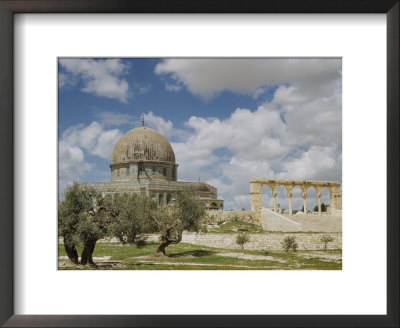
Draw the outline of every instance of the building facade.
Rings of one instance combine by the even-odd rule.
[[[127,193],[134,193],[148,196],[159,204],[168,204],[173,201],[174,196],[176,192],[185,188],[190,188],[194,190],[199,198],[204,204],[207,210],[223,210],[224,201],[217,198],[217,189],[209,184],[199,181],[195,182],[177,181],[177,175],[178,164],[175,161],[175,155],[172,147],[165,137],[155,130],[144,126],[130,130],[119,139],[114,148],[112,156],[112,161],[110,165],[111,175],[110,181],[98,182],[88,182],[81,185],[94,189],[102,194]]]

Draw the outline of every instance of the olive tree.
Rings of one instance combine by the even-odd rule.
[[[128,194],[116,194],[110,198],[106,198],[107,207],[113,219],[109,231],[110,235],[116,236],[124,244],[128,243],[132,245],[136,243],[139,237],[143,234],[157,231],[157,227],[154,222],[150,217],[150,211],[156,210],[157,204],[148,197],[134,194]]]
[[[286,253],[291,249],[292,249],[295,253],[298,247],[298,244],[297,244],[295,236],[288,236],[283,240],[282,245],[283,248]]]
[[[333,237],[332,237],[328,235],[324,235],[321,239],[321,242],[324,243],[324,248],[325,252],[327,249],[327,245],[328,243],[333,241],[334,240]]]
[[[238,234],[236,239],[236,243],[240,245],[242,247],[242,251],[244,248],[244,244],[249,242],[250,241],[250,237],[247,235],[249,234],[247,234],[243,232],[243,233]]]
[[[205,212],[204,204],[196,198],[196,195],[192,189],[187,189],[178,192],[172,206],[161,207],[156,211],[151,211],[151,217],[158,228],[161,234],[160,238],[161,242],[156,251],[156,255],[161,256],[166,256],[166,248],[171,244],[176,244],[182,241],[182,234],[184,230],[191,231],[198,231],[200,227],[200,219],[204,216]]]
[[[107,235],[107,230],[110,222],[110,218],[104,205],[104,198],[98,193],[90,189],[81,188],[76,182],[72,186],[66,189],[65,199],[59,203],[58,224],[58,230],[59,236],[63,237],[65,250],[69,259],[74,263],[78,263],[78,254],[76,248],[77,245],[82,245],[81,264],[83,265],[87,264],[94,265],[92,256],[97,240]]]

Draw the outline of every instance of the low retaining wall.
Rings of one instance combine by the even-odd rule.
[[[250,210],[246,210],[248,211],[206,211],[205,217],[202,219],[202,223],[207,224],[217,224],[223,222],[233,221],[238,220],[254,224],[259,225],[258,221],[255,218],[254,212]]]
[[[288,236],[294,236],[298,245],[298,250],[320,250],[324,249],[324,243],[320,241],[323,236],[331,236],[334,241],[327,243],[327,249],[342,249],[342,233],[296,233],[292,234],[288,233],[266,233],[264,234],[249,234],[250,241],[244,245],[244,249],[249,250],[282,251],[282,241]],[[183,232],[182,242],[192,244],[218,248],[233,249],[242,249],[236,242],[237,234],[223,234],[201,233],[187,233]],[[159,241],[159,235],[149,235],[147,241]]]

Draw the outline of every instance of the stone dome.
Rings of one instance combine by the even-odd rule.
[[[112,164],[135,162],[143,161],[144,162],[161,162],[175,164],[175,155],[171,145],[161,134],[153,129],[146,127],[138,127],[127,132],[119,139],[114,148],[112,156]]]

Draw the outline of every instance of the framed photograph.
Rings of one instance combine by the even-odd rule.
[[[96,1],[81,3],[66,1],[0,1],[1,40],[1,92],[2,124],[1,191],[0,252],[4,264],[0,272],[0,323],[5,326],[247,326],[398,326],[398,216],[395,206],[398,196],[399,112],[398,91],[399,1],[310,2],[306,4],[295,1],[212,3]]]

